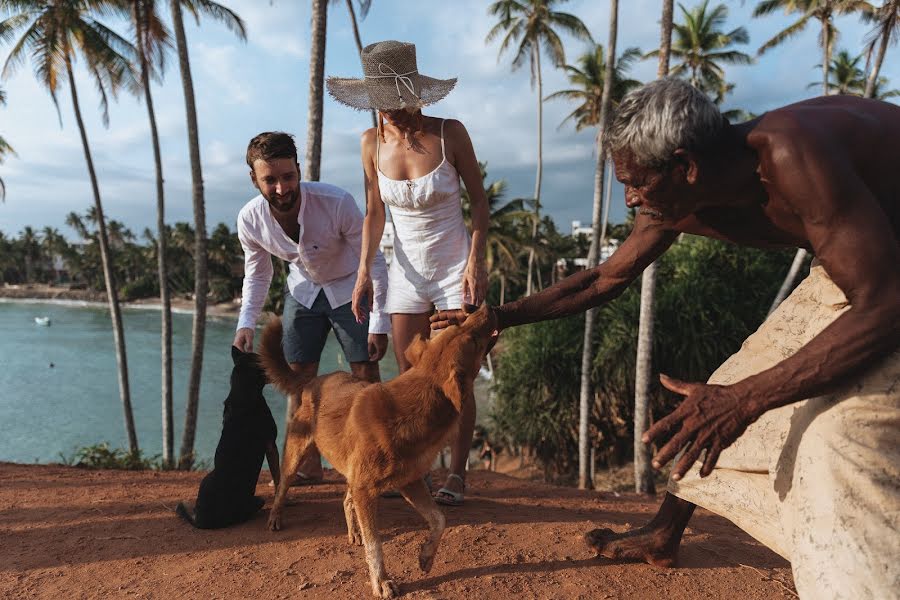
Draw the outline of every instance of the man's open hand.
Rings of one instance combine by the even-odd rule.
[[[463,308],[459,309],[444,310],[440,310],[431,315],[430,320],[432,330],[440,330],[455,325],[460,325],[467,319],[468,315],[473,313],[478,310],[478,306],[469,304],[463,304]]]
[[[369,361],[374,362],[380,361],[386,353],[388,342],[388,338],[387,334],[368,334],[367,343]]]
[[[664,387],[686,397],[671,414],[657,422],[644,433],[642,439],[643,443],[650,443],[668,432],[678,429],[677,433],[653,457],[653,467],[659,469],[675,457],[681,449],[686,450],[672,471],[672,479],[678,482],[700,457],[701,452],[705,449],[706,453],[700,472],[701,477],[709,476],[721,452],[735,442],[758,416],[750,410],[751,402],[734,394],[732,386],[726,386],[684,382],[661,374],[660,381]]]

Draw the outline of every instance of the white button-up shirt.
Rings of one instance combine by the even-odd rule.
[[[254,328],[266,299],[273,273],[270,255],[289,262],[288,289],[295,300],[308,309],[323,289],[331,308],[335,308],[351,302],[361,253],[363,217],[351,194],[333,185],[315,182],[300,182],[299,241],[295,243],[284,231],[271,212],[267,202],[261,194],[249,201],[239,212],[237,223],[238,236],[245,255],[245,268],[238,328]],[[372,270],[374,306],[370,315],[369,334],[389,333],[390,317],[384,312],[387,288],[387,267],[380,250],[374,260]]]

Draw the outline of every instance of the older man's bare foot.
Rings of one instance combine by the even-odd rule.
[[[696,506],[667,493],[658,513],[646,526],[627,532],[617,533],[607,528],[595,529],[586,533],[584,537],[587,544],[601,556],[615,560],[632,560],[645,562],[654,566],[671,567],[676,561],[683,532]]]

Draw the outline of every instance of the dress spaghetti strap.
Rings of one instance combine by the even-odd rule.
[[[442,153],[442,160],[446,160],[445,148],[444,137],[444,125],[445,119],[441,119],[441,127],[440,134]]]

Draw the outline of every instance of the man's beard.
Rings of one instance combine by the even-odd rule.
[[[295,206],[299,195],[299,190],[294,190],[288,196],[283,196],[279,199],[274,195],[270,197],[265,194],[263,196],[271,207],[275,210],[283,213],[287,212]]]

